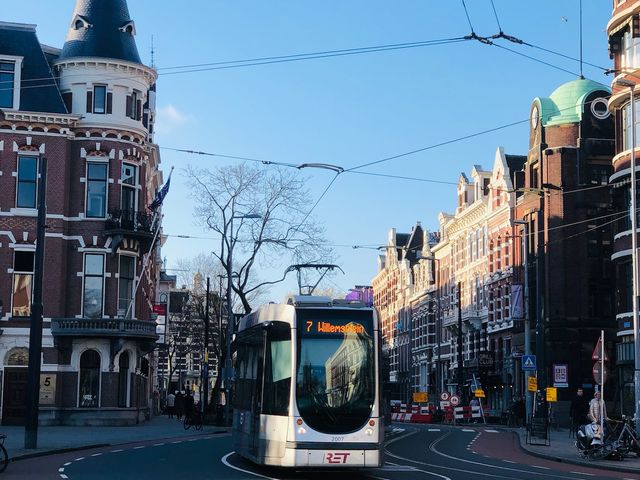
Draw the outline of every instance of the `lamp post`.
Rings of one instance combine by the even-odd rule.
[[[225,422],[228,426],[230,419],[230,390],[232,365],[231,350],[231,340],[234,330],[234,319],[232,305],[232,269],[233,247],[233,221],[235,218],[240,219],[260,219],[262,215],[254,214],[234,215],[233,212],[229,220],[228,251],[226,270],[227,276],[227,290],[226,294],[227,306],[227,329],[226,348],[225,371]]]
[[[531,337],[530,326],[529,303],[529,281],[528,260],[529,238],[529,225],[527,221],[523,220],[514,220],[513,223],[517,225],[522,225],[524,230],[522,239],[523,243],[524,285],[524,355],[531,355]],[[527,388],[530,372],[526,370],[525,375],[525,390],[524,388],[526,410],[527,414],[532,411],[532,399],[531,394]]]
[[[614,82],[617,86],[629,88],[630,96],[631,143],[630,166],[631,211],[631,227],[632,233],[631,237],[632,249],[632,296],[633,318],[634,356],[634,410],[636,419],[640,418],[640,338],[638,330],[638,276],[637,253],[637,207],[636,162],[635,158],[636,140],[636,127],[634,91],[636,83],[626,79],[622,78]],[[636,421],[636,432],[640,434],[640,421]]]

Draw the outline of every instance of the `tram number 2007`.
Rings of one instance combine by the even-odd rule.
[[[344,441],[345,436],[332,436],[332,442],[340,442]]]

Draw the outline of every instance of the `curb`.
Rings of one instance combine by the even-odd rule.
[[[530,450],[525,447],[522,442],[522,436],[517,432],[512,432],[513,435],[517,437],[519,446],[522,452],[529,455],[557,462],[571,464],[586,467],[596,468],[625,473],[631,473],[636,474],[640,473],[640,468],[626,468],[620,465],[610,465],[578,460],[576,459],[556,456],[552,454],[548,454]]]
[[[13,462],[46,456],[73,452],[85,450],[131,444],[161,440],[180,438],[175,436],[170,436],[166,437],[158,437],[146,439],[142,439],[137,441],[120,443],[119,442],[109,443],[90,444],[74,447],[69,447],[45,450],[39,452],[25,453],[9,457],[9,462]],[[228,433],[230,430],[216,430],[218,431],[197,433],[189,436],[206,435],[216,435]]]

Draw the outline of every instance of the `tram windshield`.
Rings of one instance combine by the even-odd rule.
[[[316,431],[327,433],[350,432],[362,427],[370,417],[375,397],[374,349],[373,334],[373,315],[371,311],[341,310],[327,312],[327,310],[299,309],[297,315],[298,357],[297,362],[296,393],[298,409],[305,422]]]

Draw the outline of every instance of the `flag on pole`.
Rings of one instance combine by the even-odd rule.
[[[158,192],[155,198],[148,208],[151,210],[155,210],[161,206],[163,201],[169,190],[171,177],[173,170],[173,166],[166,182],[163,186]]]

